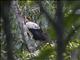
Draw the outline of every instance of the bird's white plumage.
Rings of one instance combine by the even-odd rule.
[[[26,26],[27,28],[36,29],[40,29],[39,25],[33,22],[26,22]]]
[[[40,29],[39,25],[33,22],[29,21],[27,21],[26,24],[26,26],[29,30],[33,36],[32,37],[36,40],[44,40],[42,41],[46,40],[46,37],[42,30]]]

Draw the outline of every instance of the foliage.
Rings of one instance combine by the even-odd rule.
[[[56,53],[56,52],[52,50],[54,50],[54,46],[53,48],[50,44],[47,44],[45,45],[41,48],[39,53],[37,57],[36,57],[33,59],[40,60],[48,60],[52,58],[55,58],[56,56],[55,57]],[[54,55],[53,56],[53,54],[54,54]]]
[[[18,23],[16,23],[16,19],[15,15],[12,15],[10,16],[11,20],[11,29],[13,34],[14,40],[13,38],[14,42],[13,41],[14,48],[14,52],[17,59],[26,60],[30,59],[31,58],[37,60],[55,60],[56,58],[56,49],[55,47],[57,46],[50,46],[52,45],[47,43],[42,46],[38,49],[39,51],[39,53],[36,53],[39,55],[32,57],[31,53],[27,50],[24,44],[22,39],[21,32],[18,26]],[[22,15],[23,16],[30,16],[32,20],[40,25],[44,31],[45,32],[47,32],[51,40],[53,41],[55,40],[56,42],[56,33],[54,29],[51,24],[46,18],[45,15],[43,15],[40,11],[40,9],[37,3],[35,2],[37,1],[31,1],[27,0],[23,1],[24,0],[19,0],[19,8]],[[64,15],[64,22],[63,20],[64,26],[64,39],[67,40],[65,39],[69,34],[70,32],[71,34],[71,30],[77,29],[75,27],[79,25],[80,25],[80,15],[76,14],[75,13],[77,9],[80,9],[80,1],[63,1],[64,5],[63,9]],[[66,52],[64,54],[65,60],[70,60],[71,56],[71,52],[75,50],[75,49],[79,49],[80,51],[80,32],[79,30],[80,28],[74,32],[77,32],[72,36],[70,37],[70,41],[67,46],[66,48]],[[42,1],[43,5],[43,6],[45,9],[50,15],[53,19],[55,22],[55,16],[56,18],[55,14],[56,8],[56,3],[55,1],[45,0],[46,1]],[[6,45],[5,39],[5,35],[3,29],[3,27],[1,31],[2,34],[0,44],[1,42],[1,51],[2,55],[6,56],[4,55],[6,55],[5,52],[6,54],[6,49],[5,45]],[[80,53],[79,51],[79,56],[78,60],[80,60]]]

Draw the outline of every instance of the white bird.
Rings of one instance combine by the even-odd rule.
[[[37,40],[38,40],[42,41],[47,40],[46,36],[43,32],[39,25],[34,22],[29,21],[29,18],[27,18],[26,23],[25,22],[26,26],[32,34],[34,39]]]

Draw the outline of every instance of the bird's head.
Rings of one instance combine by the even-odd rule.
[[[29,16],[25,16],[24,19],[25,17],[25,21],[31,21],[31,17]]]
[[[24,21],[25,23],[31,21],[31,17],[29,16],[24,16]]]
[[[28,19],[30,21],[31,21],[31,17],[29,16],[25,18]]]

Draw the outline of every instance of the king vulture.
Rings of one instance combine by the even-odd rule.
[[[28,17],[27,19],[28,19],[26,23],[26,26],[32,34],[34,39],[37,40],[43,41],[47,40],[46,36],[43,32],[39,25],[31,21],[30,22]]]

